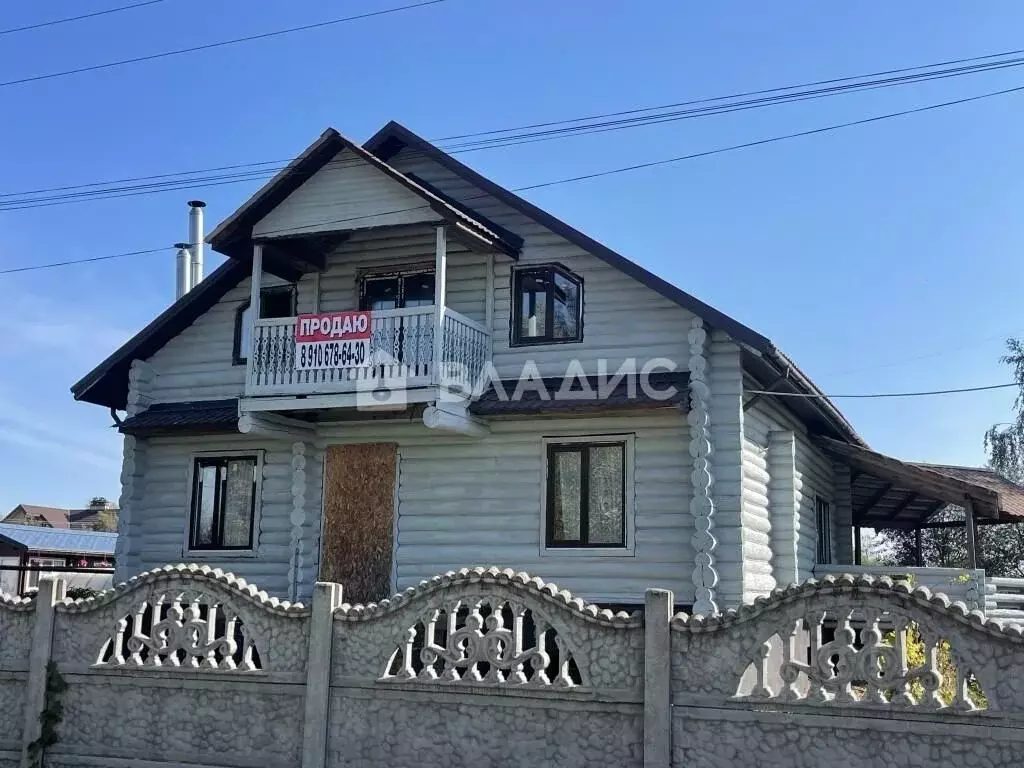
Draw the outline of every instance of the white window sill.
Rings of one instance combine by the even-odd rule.
[[[632,558],[636,556],[633,547],[600,547],[582,548],[542,547],[539,553],[541,557],[557,558],[562,557],[590,557],[613,558]]]
[[[182,557],[185,562],[216,561],[222,561],[240,558],[255,558],[259,554],[254,550],[202,550],[190,551],[186,550],[182,552]]]

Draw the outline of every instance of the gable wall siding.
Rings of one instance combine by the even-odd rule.
[[[759,445],[768,445],[768,434],[773,430],[789,430],[795,434],[795,469],[794,473],[799,514],[799,527],[797,545],[797,577],[802,580],[812,577],[816,554],[816,528],[815,497],[820,496],[832,503],[832,530],[828,533],[832,538],[833,554],[837,555],[841,549],[837,532],[837,513],[835,502],[833,467],[830,459],[810,441],[806,427],[786,409],[773,401],[769,395],[750,408],[745,415],[747,436]]]
[[[149,359],[154,371],[152,403],[218,399],[241,396],[244,392],[245,366],[232,363],[235,321],[238,311],[249,302],[251,278],[245,278],[208,311]],[[320,310],[327,312],[359,309],[359,277],[364,273],[418,265],[433,269],[435,258],[435,234],[433,228],[425,226],[387,231],[355,233],[352,238],[329,255],[328,268],[320,277]],[[488,255],[471,251],[457,243],[449,243],[447,306],[478,322],[485,322],[485,296]],[[313,276],[307,273],[297,283],[296,305],[299,313],[312,312],[315,305]],[[261,283],[266,286],[283,285],[286,281],[265,272]]]
[[[424,199],[345,149],[298,188],[253,227],[253,235],[292,235],[300,233],[342,229],[399,225],[435,220],[440,217],[425,204]]]
[[[501,378],[516,378],[528,361],[533,361],[542,375],[564,375],[569,359],[578,359],[586,372],[597,373],[599,359],[606,359],[609,372],[614,372],[625,359],[634,358],[639,365],[653,358],[671,358],[677,365],[676,370],[686,370],[688,356],[686,336],[693,315],[674,303],[517,211],[489,196],[431,160],[405,150],[389,162],[400,170],[414,173],[453,198],[463,202],[481,215],[525,238],[518,264],[523,265],[557,262],[583,278],[583,341],[575,343],[510,347],[512,260],[498,256],[494,263],[495,299],[494,303],[493,362]]]

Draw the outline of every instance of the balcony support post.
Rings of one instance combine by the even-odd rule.
[[[435,262],[435,309],[433,354],[431,371],[434,384],[439,386],[442,381],[442,373],[441,369],[442,359],[444,328],[444,317],[446,301],[446,272],[447,260],[446,237],[446,226],[440,224],[436,229]]]
[[[487,271],[485,285],[486,294],[485,299],[485,325],[488,334],[487,341],[487,360],[491,360],[493,351],[493,330],[494,308],[494,271],[495,265],[493,253],[488,253],[487,258],[486,267]]]
[[[260,300],[263,266],[263,245],[256,242],[253,246],[253,261],[251,282],[250,305],[250,319],[252,335],[251,337],[255,340],[255,324],[260,316]]]

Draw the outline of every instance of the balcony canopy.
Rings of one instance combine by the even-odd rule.
[[[967,501],[971,501],[978,524],[1007,523],[1024,523],[1024,488],[1001,477],[992,470],[980,468],[923,464],[906,462],[863,447],[818,436],[815,441],[829,454],[851,467],[853,526],[873,528],[927,528],[929,519],[937,512],[951,505],[964,506]]]

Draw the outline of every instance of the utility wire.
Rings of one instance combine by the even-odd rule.
[[[976,101],[995,96],[1024,91],[1024,86],[1017,87],[925,106],[822,127],[669,158],[512,188],[512,192],[521,192],[624,173],[728,152],[832,131]],[[52,264],[34,265],[0,271],[0,275],[102,260],[167,250],[167,247],[149,250]],[[429,204],[319,222],[320,226],[397,214],[429,208]],[[292,233],[307,230],[310,225],[261,232],[261,236]],[[485,199],[491,196],[485,193],[466,197],[459,201],[463,204],[476,199]]]
[[[145,1],[89,13],[71,17],[67,17],[28,25],[24,26],[0,30],[0,36],[32,30],[97,17],[156,4],[165,0],[143,0]]]
[[[31,76],[0,82],[0,88],[45,80],[55,79],[82,73],[113,68],[125,65],[207,50],[263,39],[278,37],[298,32],[326,27],[352,21],[391,14],[422,7],[439,4],[447,0],[426,0],[422,2],[376,11],[252,35],[131,58],[73,69]]]
[[[0,275],[53,268],[71,265],[102,261],[132,256],[151,254],[168,250],[167,246],[162,248],[142,250],[67,261],[5,269],[0,271]]]
[[[920,397],[985,391],[1022,386],[1016,382],[1010,383],[973,387],[927,391],[884,393],[832,394],[822,395],[807,393],[793,393],[763,390],[744,390],[745,394],[781,397],[789,397],[823,399],[852,398],[866,399]]]
[[[441,148],[453,154],[532,143],[570,135],[582,135],[746,110],[852,92],[899,86],[1023,65],[1024,57],[1003,61],[922,73],[905,77],[861,82],[835,88],[818,89],[779,95],[766,99],[749,100],[665,113],[661,112],[628,119],[593,123],[596,119],[640,112],[649,112],[667,107],[720,101],[733,97],[718,97],[624,111],[525,126],[520,128],[561,125],[567,126],[556,130],[534,131],[455,143],[444,139],[435,140]],[[240,182],[255,178],[256,169],[266,177],[284,168],[288,160],[282,159],[120,179],[102,182],[44,188],[0,194],[0,210],[17,210],[34,207],[46,207],[37,204],[69,200],[101,198],[136,188],[114,186],[131,182],[165,180],[137,188],[155,192],[178,189],[191,183],[228,180],[232,175],[193,179],[198,174],[226,171],[237,171],[236,179]],[[483,137],[515,130],[506,128],[462,135],[454,138]],[[868,76],[853,76],[807,84],[816,85],[852,80]],[[788,86],[743,94],[773,93],[803,86]],[[996,58],[1005,54],[992,54],[986,56],[957,60],[953,63]],[[29,196],[52,192],[68,193],[66,198],[62,195],[33,198]],[[922,65],[918,67],[879,73],[884,74],[931,67],[939,65]],[[584,125],[571,125],[582,121],[592,121]],[[89,190],[71,194],[71,190]],[[331,161],[338,164],[350,161]]]

